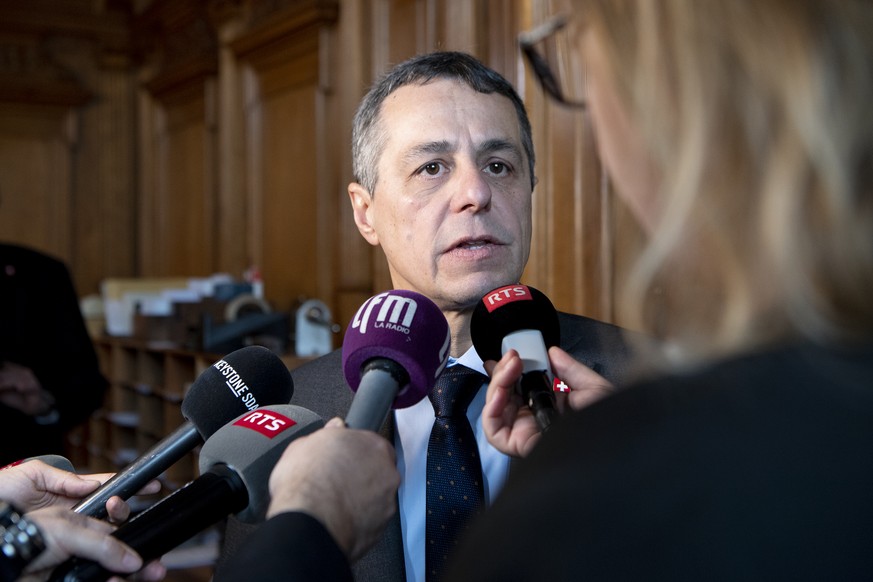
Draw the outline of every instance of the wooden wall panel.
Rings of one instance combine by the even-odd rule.
[[[534,233],[531,258],[525,277],[547,293],[558,308],[608,320],[612,314],[612,301],[604,301],[605,296],[610,294],[613,280],[609,244],[603,233],[612,233],[612,225],[608,218],[609,209],[614,200],[605,183],[595,149],[590,124],[586,114],[534,99],[536,103],[531,109],[538,157],[538,184],[534,193]]]
[[[130,71],[124,63],[114,63],[110,66],[105,63],[99,69],[88,69],[89,84],[99,96],[77,112],[79,130],[76,137],[75,162],[71,225],[74,244],[74,269],[79,294],[99,293],[99,282],[106,277],[130,277],[136,273],[136,163],[134,82]]]
[[[248,152],[245,137],[245,110],[243,104],[243,71],[233,51],[223,44],[220,48],[219,66],[217,116],[217,169],[216,202],[217,206],[216,229],[219,234],[215,242],[216,261],[222,271],[230,273],[242,273],[252,263],[247,226],[247,199],[244,195],[246,180],[245,166]]]
[[[374,48],[379,32],[375,29],[372,2],[368,0],[357,2],[343,2],[340,7],[339,16],[335,29],[331,29],[333,43],[325,61],[332,89],[331,98],[327,104],[329,113],[327,127],[328,147],[334,166],[325,170],[334,177],[334,184],[329,186],[326,195],[335,202],[335,259],[334,272],[335,288],[333,310],[334,320],[345,327],[360,306],[374,291],[374,264],[385,265],[359,234],[355,225],[346,187],[353,179],[351,156],[351,134],[352,120],[360,100],[374,79]]]
[[[332,26],[332,16],[313,9],[287,13],[282,24],[255,28],[232,41],[230,46],[237,51],[238,67],[243,70],[244,127],[247,211],[248,260],[262,271],[266,297],[276,309],[291,310],[301,299],[320,298],[334,311],[336,300],[335,288],[337,220],[337,155],[326,146],[335,142],[329,138],[328,95],[330,91],[329,52],[324,45],[328,37],[324,29]],[[272,33],[280,28],[283,34]]]
[[[165,182],[166,186],[157,193],[160,210],[158,218],[161,232],[158,249],[162,271],[155,275],[174,275],[203,276],[214,272],[216,266],[213,260],[213,229],[214,223],[210,174],[215,162],[209,157],[211,136],[206,129],[202,118],[188,118],[168,125],[168,132],[162,136],[164,143],[159,154],[166,157],[162,166],[166,168]],[[173,118],[171,109],[167,117]]]
[[[209,80],[197,80],[165,101],[154,100],[152,105],[151,125],[141,129],[147,136],[145,143],[149,146],[148,159],[154,162],[146,170],[152,174],[144,195],[150,201],[143,209],[141,219],[142,239],[142,276],[206,276],[216,271],[215,252],[216,233],[214,179],[216,161],[214,157],[214,136],[210,128],[206,113]]]
[[[317,166],[315,97],[312,81],[265,97],[251,114],[262,119],[248,128],[255,133],[250,139],[259,141],[261,146],[254,150],[262,153],[249,166],[262,176],[261,187],[251,192],[253,213],[249,224],[254,234],[255,246],[252,250],[252,261],[262,268],[266,278],[267,295],[278,309],[290,309],[298,296],[317,297],[322,295],[318,286],[320,270],[331,268],[330,256],[322,256],[318,241],[318,188],[315,170]]]
[[[65,108],[3,104],[0,108],[0,231],[2,240],[31,246],[54,255],[68,262],[72,259],[70,233],[70,206],[72,198],[70,175],[72,164],[72,145],[69,134],[70,114]]]

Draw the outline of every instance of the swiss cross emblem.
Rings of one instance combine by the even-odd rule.
[[[556,377],[553,382],[553,391],[563,393],[571,391],[570,387],[563,381]]]

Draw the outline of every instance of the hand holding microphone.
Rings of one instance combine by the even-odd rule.
[[[0,469],[0,499],[11,502],[25,512],[50,507],[70,508],[84,497],[92,493],[113,475],[109,473],[103,474],[77,475],[70,461],[60,455],[43,455],[21,461]],[[113,499],[110,503],[112,521],[124,521],[129,513],[129,507],[118,499]],[[160,490],[160,485],[156,480],[146,484],[141,493],[155,493]]]
[[[481,299],[474,310],[471,320],[471,337],[475,348],[483,361],[498,360],[510,350],[516,351],[521,359],[522,368],[517,387],[524,402],[532,411],[540,430],[544,432],[548,430],[556,414],[553,386],[554,379],[547,352],[549,347],[558,345],[560,341],[560,328],[556,310],[546,296],[532,287],[519,284],[506,286],[492,290]]]
[[[572,410],[581,409],[613,391],[613,387],[607,380],[577,361],[559,347],[560,331],[557,313],[549,300],[539,290],[523,285],[511,285],[493,290],[484,296],[474,311],[471,328],[474,346],[483,360],[500,360],[495,364],[485,365],[491,377],[482,416],[483,428],[490,443],[501,452],[513,456],[525,456],[532,450],[542,433],[547,430],[562,404],[564,395]],[[567,393],[554,398],[555,373],[563,381],[559,384]]]
[[[113,537],[126,544],[147,561],[157,558],[228,515],[235,514],[243,521],[256,522],[263,519],[269,502],[267,484],[270,473],[287,445],[295,439],[321,428],[324,423],[317,414],[300,407],[288,404],[262,407],[242,415],[213,434],[202,447],[200,455],[200,476],[127,522],[112,533]],[[72,559],[57,568],[50,579],[54,581],[103,581],[112,576],[111,572],[92,560]]]
[[[99,487],[112,474],[77,475],[71,462],[60,455],[43,455],[16,462],[0,469],[0,506],[9,501],[14,508],[8,506],[2,512],[22,512],[23,518],[14,524],[18,532],[7,530],[5,541],[9,542],[0,558],[0,579],[18,579],[19,575],[45,575],[55,566],[73,555],[97,560],[106,567],[122,572],[130,572],[142,568],[143,564],[139,557],[122,543],[110,536],[112,525],[74,512],[70,508],[79,500]],[[107,510],[111,521],[118,523],[126,520],[130,512],[129,506],[118,497],[111,497],[107,504]],[[161,580],[164,576],[165,570],[159,562],[149,563],[140,576],[140,580]],[[161,485],[156,481],[151,481],[143,493],[157,492]]]

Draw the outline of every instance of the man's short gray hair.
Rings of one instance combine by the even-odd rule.
[[[528,159],[532,189],[535,182],[534,172],[535,158],[530,123],[523,102],[511,84],[502,76],[467,53],[446,51],[419,55],[397,65],[377,82],[363,99],[354,117],[352,136],[353,171],[356,181],[373,195],[378,178],[377,169],[387,136],[379,121],[381,105],[391,93],[406,85],[423,85],[435,79],[452,79],[460,81],[476,91],[486,94],[496,93],[507,97],[515,107],[518,119],[522,144]]]

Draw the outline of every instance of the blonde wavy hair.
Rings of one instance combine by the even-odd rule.
[[[631,275],[621,302],[626,322],[669,339],[680,362],[722,356],[800,337],[824,343],[851,341],[873,334],[873,3],[868,0],[576,0],[578,15],[603,47],[627,111],[641,131],[661,176],[658,225]]]

